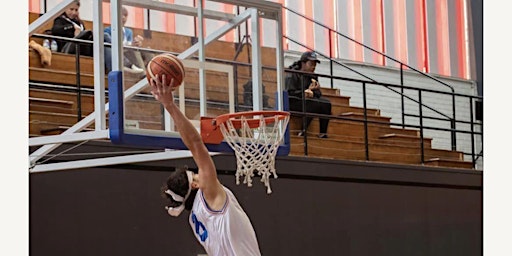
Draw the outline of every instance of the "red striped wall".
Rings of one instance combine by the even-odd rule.
[[[230,42],[234,42],[235,40],[235,30],[231,30],[224,35],[222,39],[223,40]],[[234,9],[235,7],[232,5],[228,4],[224,4],[223,7],[223,12],[228,13],[230,13],[235,14]]]
[[[29,0],[29,12],[35,13],[39,13],[41,9],[39,8],[41,8],[40,1],[38,0]]]
[[[395,51],[395,58],[403,63],[407,63],[407,50],[408,52],[407,43],[407,35],[405,9],[405,2],[402,0],[394,0],[395,11],[394,14],[394,22],[393,22],[395,34],[395,43],[394,47]]]
[[[284,9],[282,15],[283,15],[282,20],[283,18],[282,26],[282,30],[284,34],[286,34],[287,28],[287,23],[285,22],[287,19],[287,13]],[[287,50],[289,49],[288,45],[286,41],[287,40],[283,38],[283,50]],[[285,6],[285,0],[275,0],[275,2],[279,3],[283,6]]]
[[[419,3],[415,7],[415,13],[419,20],[416,23],[416,38],[418,53],[417,51],[418,58],[417,69],[424,72],[429,72],[429,65],[427,56],[428,56],[427,42],[426,13],[425,4],[425,0],[419,0]]]
[[[164,14],[163,23],[164,21],[164,31],[170,33],[174,33],[176,32],[175,19],[175,15],[176,14],[167,12],[167,13]],[[174,0],[165,0],[166,3],[174,4]]]
[[[465,41],[465,21],[464,4],[464,0],[454,0],[456,7],[456,14],[455,12],[457,22],[456,23],[457,27],[456,38],[453,40],[456,40],[459,47],[457,47],[458,53],[458,58],[457,63],[460,68],[458,74],[451,74],[454,76],[465,78],[469,78],[467,71],[468,56],[466,54],[467,49]]]
[[[435,17],[436,21],[437,31],[437,43],[436,47],[438,60],[438,70],[441,75],[450,75],[449,40],[449,35],[448,31],[449,27],[448,22],[447,4],[446,0],[435,0],[435,5],[436,9],[437,17]]]
[[[133,7],[131,12],[129,16],[129,17],[132,16],[134,20],[133,19],[134,23],[133,27],[135,28],[142,29],[144,28],[145,21],[144,20],[144,9],[142,8]]]
[[[301,10],[295,10],[339,32],[337,19],[342,19],[349,24],[346,36],[363,43],[363,29],[370,29],[371,41],[366,40],[370,47],[378,51],[384,52],[388,41],[395,42],[393,46],[387,45],[395,52],[393,57],[424,72],[429,72],[431,65],[438,70],[438,74],[471,79],[469,72],[466,40],[466,14],[464,8],[465,0],[414,0],[415,31],[408,35],[407,31],[405,0],[370,0],[371,28],[363,28],[362,13],[362,0],[326,0],[320,5],[315,0],[303,0],[293,4]],[[292,24],[300,33],[299,38],[292,38],[313,49],[324,49],[323,54],[328,55],[330,50],[335,58],[339,56],[338,41],[348,40],[342,37],[332,36],[330,44],[328,40],[315,40],[314,35],[330,36],[327,32],[318,32],[318,27],[308,21],[303,21],[298,24]],[[348,58],[354,61],[364,61],[382,65],[386,63],[383,57],[375,54],[368,60],[364,60],[364,48],[353,43],[349,43]],[[393,40],[388,40],[385,35],[384,18],[384,5],[391,2],[393,6],[393,36]],[[130,7],[129,23],[136,28],[145,28],[146,22],[144,18],[145,9]],[[166,12],[162,20],[165,32],[176,33],[175,14]],[[435,45],[428,45],[429,32],[427,28],[427,20],[435,19]],[[110,5],[107,1],[103,3],[104,14],[103,21],[109,25],[111,21]],[[39,0],[29,0],[29,12],[40,13],[41,4]],[[283,10],[283,31],[286,36],[287,27],[287,21],[292,14]],[[336,12],[341,2],[347,5],[339,7],[346,11],[348,17],[339,17]],[[228,41],[236,41],[235,31],[226,34],[222,39]],[[233,14],[234,6],[225,4],[219,10]],[[416,53],[408,52],[408,41],[411,36]],[[450,17],[455,21],[455,31],[450,31],[448,22]],[[435,15],[427,12],[427,2],[435,7]],[[265,33],[271,35],[263,26],[260,28],[262,44]],[[321,8],[322,17],[315,17],[315,8]],[[270,0],[285,6],[288,0]],[[455,11],[448,11],[448,3],[455,4]],[[428,54],[433,54],[437,60],[432,64]],[[290,47],[283,38],[283,46],[286,51]],[[408,63],[408,56],[414,56],[414,63]],[[176,0],[164,0],[168,3],[174,3]],[[458,68],[452,71],[450,65]],[[194,0],[195,7],[199,0]],[[450,60],[450,56],[457,56]]]
[[[362,34],[362,21],[361,4],[360,0],[348,0],[348,5],[347,7],[349,15],[348,19],[350,23],[349,26],[349,36],[356,41],[361,42],[363,41]],[[357,61],[363,62],[363,48],[355,43],[350,43],[351,47],[350,52],[351,59]]]
[[[312,49],[316,48],[315,47],[314,38],[313,23],[309,21],[306,20],[304,24],[305,43],[306,46]],[[303,6],[304,11],[304,15],[309,18],[314,19],[313,10],[313,4],[312,0],[303,0],[304,8]]]
[[[384,52],[385,47],[384,32],[383,23],[384,25],[383,4],[383,0],[375,0],[371,2],[372,6],[370,10],[371,16],[371,23],[375,25],[371,31],[372,36],[371,47],[376,50],[380,52]],[[385,61],[385,57],[378,54],[373,54],[373,63],[377,64],[384,65]]]

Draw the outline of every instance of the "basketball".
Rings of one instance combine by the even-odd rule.
[[[181,85],[183,81],[185,73],[184,66],[180,59],[173,55],[174,54],[167,53],[161,54],[154,57],[150,60],[147,66],[146,72],[146,76],[150,84],[151,78],[155,78],[156,75],[159,75],[160,79],[165,73],[166,77],[166,82],[169,83],[171,82],[172,78],[174,78],[174,83],[173,87],[177,87]]]

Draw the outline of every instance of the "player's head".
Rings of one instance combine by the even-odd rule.
[[[169,198],[170,204],[165,208],[168,210],[168,214],[172,216],[179,216],[184,209],[191,210],[198,186],[196,174],[191,171],[187,170],[187,166],[183,168],[177,168],[170,176],[167,180],[166,185],[163,189],[163,194],[168,200]]]
[[[74,19],[78,17],[79,13],[80,1],[78,0],[74,0],[65,11],[66,16],[71,19]]]

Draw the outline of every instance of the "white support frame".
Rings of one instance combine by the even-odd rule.
[[[276,41],[277,90],[282,91],[284,64],[282,38],[282,8],[280,4],[261,0],[209,0],[223,3],[247,7],[246,11],[238,15],[203,9],[202,0],[197,8],[146,0],[93,0],[94,68],[94,112],[89,115],[59,135],[29,138],[29,146],[42,146],[29,155],[30,172],[42,172],[92,167],[128,163],[151,161],[182,158],[191,156],[189,151],[175,150],[164,150],[158,153],[138,154],[116,157],[110,157],[45,164],[37,164],[37,161],[51,152],[63,143],[105,139],[109,139],[109,131],[105,127],[105,115],[109,108],[108,103],[105,102],[103,33],[97,31],[103,31],[102,12],[102,2],[111,2],[112,20],[119,21],[112,24],[112,62],[113,70],[122,70],[122,60],[121,19],[120,15],[121,4],[162,11],[170,11],[174,13],[199,17],[199,42],[177,56],[181,59],[186,59],[196,52],[199,52],[200,84],[201,96],[206,98],[205,91],[206,84],[204,71],[205,67],[204,46],[219,38],[232,29],[250,19],[253,30],[253,39],[252,55],[253,63],[252,67],[253,85],[258,85],[253,91],[254,97],[253,106],[255,110],[262,110],[262,87],[261,62],[259,26],[259,17],[277,20]],[[29,25],[29,36],[47,22],[53,19],[71,4],[73,0],[64,0]],[[225,25],[203,38],[203,27],[202,22],[204,18],[228,21]],[[124,98],[125,102],[144,89],[147,84],[145,77],[124,92]],[[89,132],[79,132],[95,122],[95,131]],[[278,94],[278,101],[281,103],[277,110],[282,110],[282,95]],[[206,106],[201,105],[201,115],[206,114]],[[230,102],[232,101],[234,96],[230,96]],[[209,153],[214,156],[219,153]]]

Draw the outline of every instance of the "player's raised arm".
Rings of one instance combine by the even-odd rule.
[[[199,170],[199,187],[203,192],[205,198],[209,206],[215,210],[222,208],[226,199],[226,194],[221,185],[217,177],[216,169],[213,161],[197,130],[174,102],[173,93],[173,88],[174,80],[167,84],[165,74],[161,77],[157,76],[150,81],[151,92],[157,101],[158,100],[171,115],[184,143],[192,153],[195,162]]]

